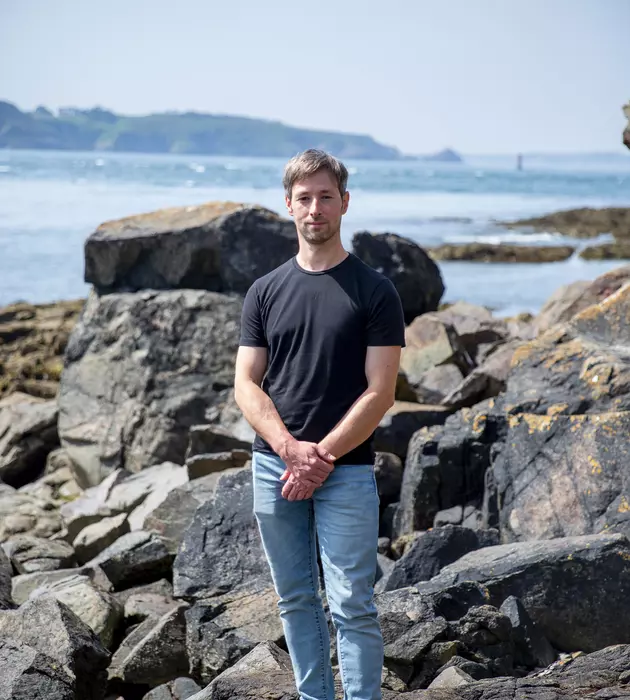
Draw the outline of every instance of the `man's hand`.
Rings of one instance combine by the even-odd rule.
[[[279,454],[290,474],[299,482],[305,486],[311,486],[315,488],[321,486],[332,470],[335,457],[317,444],[310,442],[294,440],[286,442]]]
[[[281,480],[286,482],[282,490],[282,496],[286,499],[290,501],[305,500],[311,498],[316,488],[315,486],[303,484],[290,474],[289,470],[287,469],[282,476]]]

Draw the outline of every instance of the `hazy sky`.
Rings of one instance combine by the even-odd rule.
[[[621,151],[622,103],[630,99],[630,0],[321,0],[306,2],[279,0],[0,0],[0,98],[12,101],[21,108],[98,105],[133,115],[162,110],[191,110],[272,118],[294,125],[369,134],[408,153],[423,153],[450,146],[467,153],[510,153],[518,151]]]

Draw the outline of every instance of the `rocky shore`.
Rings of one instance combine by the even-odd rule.
[[[254,279],[296,253],[293,224],[260,207],[221,203],[163,211],[104,224],[85,242],[86,278],[93,286],[87,300],[40,306],[17,304],[0,311],[0,700],[297,700],[272,586],[252,514],[251,431],[236,408],[231,389],[243,293]],[[377,603],[385,640],[384,699],[394,700],[622,698],[630,695],[630,326],[630,266],[559,289],[535,318],[496,319],[489,310],[462,302],[442,307],[444,287],[438,267],[426,250],[399,235],[361,233],[353,239],[353,253],[391,278],[402,297],[407,326],[395,404],[376,431],[377,480],[381,502]]]

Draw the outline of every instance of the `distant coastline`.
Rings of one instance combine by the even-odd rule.
[[[99,107],[91,109],[63,108],[56,114],[42,106],[32,112],[22,111],[10,102],[0,101],[0,149],[67,150],[141,153],[263,157],[289,157],[309,147],[319,147],[345,159],[394,160],[425,160],[447,162],[462,162],[461,156],[450,148],[428,156],[405,155],[397,148],[379,143],[372,136],[297,128],[275,121],[237,116],[207,114],[194,112],[179,113],[171,112],[138,116],[119,115]]]

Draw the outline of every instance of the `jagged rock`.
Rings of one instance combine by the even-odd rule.
[[[28,394],[37,398],[54,399],[58,390],[58,383],[63,367],[63,355],[69,334],[83,305],[83,299],[45,304],[35,305],[24,302],[19,302],[0,309],[0,364],[2,371],[0,378],[0,398],[19,392]]]
[[[456,667],[450,667],[440,673],[428,687],[428,690],[445,689],[450,689],[459,688],[468,684],[473,681],[473,678],[467,673]]]
[[[464,581],[476,581],[485,585],[490,593],[490,603],[498,607],[509,595],[518,597],[533,620],[554,647],[562,651],[593,651],[612,644],[625,643],[630,639],[630,631],[625,623],[630,589],[630,572],[625,564],[630,555],[630,544],[624,536],[611,534],[564,538],[547,541],[524,542],[484,548],[465,555],[454,563],[446,567],[434,578],[417,586],[422,593],[435,592]]]
[[[222,391],[232,387],[242,303],[238,298],[200,290],[175,290],[159,292],[116,293],[99,296],[92,292],[68,344],[65,357],[66,364],[59,396],[59,435],[74,464],[77,481],[84,487],[97,484],[112,470],[122,467],[133,472],[167,461],[183,465],[190,427],[204,422],[206,411],[220,401]]]
[[[391,591],[428,580],[439,573],[443,567],[452,563],[468,552],[485,547],[499,544],[499,533],[495,530],[482,530],[476,531],[466,528],[449,525],[419,534],[410,547],[401,558],[396,561],[392,571],[388,577],[379,583],[378,591]]]
[[[404,461],[407,455],[408,447],[411,438],[420,428],[443,424],[451,412],[448,408],[442,406],[424,405],[407,401],[396,401],[392,407],[387,411],[376,430],[374,438],[374,446],[377,451],[393,453]]]
[[[417,316],[437,309],[445,289],[439,269],[435,263],[420,246],[408,239],[392,233],[372,234],[368,232],[359,232],[354,234],[352,244],[354,254],[371,267],[385,275],[393,282],[401,299],[406,323],[411,323]]]
[[[429,368],[413,385],[417,400],[422,403],[436,404],[445,403],[445,399],[450,395],[460,386],[464,379],[464,375],[461,369],[455,364],[445,364]]]
[[[113,487],[106,502],[106,507],[112,512],[122,512],[129,513],[129,525],[131,530],[137,530],[142,529],[144,519],[156,508],[160,505],[171,491],[189,481],[188,471],[186,467],[169,462],[165,462],[147,468],[122,480]]]
[[[258,585],[248,590],[216,597],[211,599],[198,601],[186,612],[187,644],[191,675],[205,685],[250,652],[258,643],[268,641],[279,643],[283,638],[283,630],[277,607],[277,596],[272,586]]]
[[[485,472],[489,466],[491,446],[497,440],[500,420],[495,414],[493,399],[469,409],[463,409],[447,419],[444,425],[421,429],[413,437],[410,443],[403,478],[400,503],[394,518],[394,537],[430,528],[436,515],[439,511],[459,505],[471,505],[477,509],[483,501]]]
[[[609,532],[622,532],[630,537],[630,472],[629,455],[630,411],[586,415],[554,415],[542,416],[527,414],[511,416],[504,444],[493,466],[493,473],[499,501],[500,525],[504,541],[517,541]]]
[[[585,260],[626,260],[630,259],[630,241],[625,240],[612,243],[604,243],[584,248],[580,253],[579,257]]]
[[[382,581],[386,581],[389,577],[395,565],[395,561],[386,556],[378,551],[377,556],[377,571],[375,581],[377,584]],[[375,588],[376,593],[384,590],[384,586],[377,585]]]
[[[44,473],[48,453],[59,445],[57,430],[58,409],[56,401],[45,401],[20,393],[15,393],[0,400],[0,479],[12,486],[21,486],[33,480]]]
[[[12,578],[12,598],[17,605],[21,605],[37,590],[77,576],[85,576],[98,589],[108,593],[113,590],[113,586],[99,566],[91,568],[87,567],[19,575]]]
[[[49,596],[42,596],[27,602],[15,611],[0,612],[0,641],[7,642],[20,648],[29,647],[55,661],[70,680],[74,694],[67,697],[74,699],[100,700],[104,697],[109,659],[109,654],[93,631],[78,618],[68,607]],[[26,653],[32,664],[39,656]],[[39,662],[44,663],[40,656]]]
[[[0,544],[17,535],[30,535],[43,538],[50,538],[62,529],[62,520],[59,512],[54,509],[54,505],[35,496],[17,491],[4,491],[0,492]]]
[[[510,619],[512,625],[515,648],[515,663],[526,668],[545,667],[549,666],[555,661],[556,655],[549,642],[533,622],[518,598],[510,596],[501,604],[500,611]]]
[[[45,584],[36,589],[29,595],[30,600],[42,595],[49,595],[64,604],[96,634],[105,648],[111,648],[116,630],[122,617],[122,611],[111,593],[103,590],[92,582],[89,576],[78,574],[58,581]]]
[[[186,700],[202,689],[192,679],[182,677],[174,680],[166,684],[157,687],[144,696],[143,700]]]
[[[253,490],[251,469],[244,468],[233,473],[224,473],[219,477],[214,494],[199,506],[181,544],[173,566],[173,580],[175,596],[185,598],[204,598],[233,591],[244,584],[250,585],[256,579],[270,582],[270,575],[253,512]]]
[[[186,465],[188,472],[189,480],[197,479],[212,473],[244,467],[251,458],[251,452],[240,449],[235,449],[230,451],[197,455],[190,457],[186,460]]]
[[[168,574],[172,560],[172,556],[159,536],[154,534],[139,530],[124,535],[113,544],[85,565],[90,567],[99,566],[117,590],[123,589],[135,584],[146,583],[157,580]]]
[[[189,441],[185,456],[187,461],[196,456],[210,454],[226,452],[231,452],[234,450],[242,450],[251,451],[251,444],[252,440],[241,439],[228,432],[219,425],[209,425],[205,424],[192,426],[189,433]],[[240,415],[240,409],[237,408]]]
[[[197,479],[172,490],[165,499],[144,521],[144,530],[159,534],[171,555],[175,556],[187,529],[191,524],[195,513],[199,505],[210,499],[214,492],[217,483],[222,474],[233,473],[228,470],[227,472],[217,472]]]
[[[159,617],[149,617],[137,627],[125,638],[112,658],[109,673],[110,680],[116,679],[126,683],[156,687],[188,672],[188,660],[186,652],[184,612],[187,606],[181,604]]]
[[[243,295],[255,280],[286,261],[298,251],[294,223],[262,207],[226,202],[211,202],[201,205],[166,209],[104,223],[87,239],[85,247],[85,279],[101,292],[121,291],[135,291],[143,289],[198,289],[219,292],[236,292]]]
[[[261,700],[300,700],[296,688],[289,655],[271,642],[263,642],[233,666],[225,671],[208,686],[187,700]]]
[[[65,466],[51,473],[47,473],[38,479],[19,488],[18,492],[22,494],[27,494],[42,501],[51,503],[52,507],[57,508],[67,502],[81,495],[82,491],[74,479],[72,471],[69,467]]]
[[[77,560],[81,564],[91,560],[112,544],[123,535],[130,531],[128,517],[126,513],[121,513],[118,515],[104,518],[100,521],[87,526],[81,531],[73,541],[73,545]]]
[[[64,526],[67,532],[68,541],[74,541],[81,531],[86,527],[114,514],[106,504],[109,497],[114,487],[125,479],[129,474],[120,469],[112,472],[102,482],[96,486],[88,488],[76,499],[61,506],[60,511]]]
[[[443,527],[447,525],[456,525],[475,530],[482,529],[482,512],[470,504],[464,507],[460,506],[454,506],[450,508],[439,511],[434,518],[433,525],[434,528]]]
[[[0,610],[9,609],[13,607],[11,578],[12,578],[12,567],[9,559],[1,547],[0,548]]]
[[[27,535],[20,535],[14,537],[3,545],[4,550],[11,560],[14,567],[19,574],[26,574],[38,571],[48,571],[72,567],[75,563],[75,555],[73,547],[62,541],[56,541],[39,538]]]

